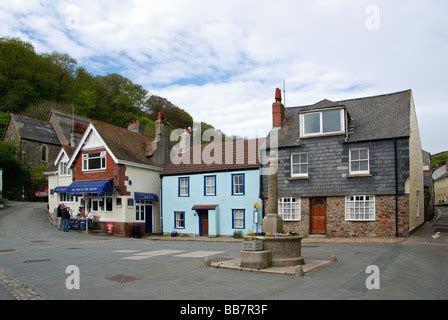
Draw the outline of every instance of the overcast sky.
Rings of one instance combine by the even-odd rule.
[[[65,52],[77,59],[79,64],[95,74],[118,72],[141,84],[152,93],[163,96],[190,112],[196,121],[208,122],[227,133],[252,135],[256,132],[265,133],[271,127],[271,108],[275,87],[282,87],[282,78],[286,79],[286,106],[314,103],[323,99],[338,100],[412,89],[417,110],[423,148],[433,153],[448,149],[447,129],[448,73],[448,1],[358,1],[259,1],[209,1],[136,1],[56,1],[0,0],[0,36],[17,36],[32,42],[38,52],[54,51]]]

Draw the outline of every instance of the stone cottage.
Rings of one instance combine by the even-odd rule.
[[[277,89],[272,109],[273,130],[278,133],[278,150],[270,150],[277,152],[278,162],[278,200],[279,213],[283,219],[285,230],[303,235],[318,235],[332,237],[382,237],[407,236],[424,222],[424,201],[422,149],[414,103],[411,90],[375,96],[336,101],[325,100],[309,105],[285,108],[281,101],[281,91]],[[262,179],[262,194],[265,203],[262,207],[267,208],[267,178],[265,175]]]

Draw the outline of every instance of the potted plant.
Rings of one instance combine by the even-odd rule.
[[[178,236],[178,232],[174,230],[171,232],[171,237],[177,237]]]

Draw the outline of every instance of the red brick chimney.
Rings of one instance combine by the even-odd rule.
[[[275,93],[275,101],[272,105],[272,110],[273,128],[277,128],[281,127],[284,121],[285,117],[285,108],[283,104],[281,103],[282,99],[281,94],[281,90],[278,88],[276,88]]]

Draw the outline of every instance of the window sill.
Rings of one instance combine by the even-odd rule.
[[[361,220],[349,219],[345,219],[345,221],[352,222],[374,222],[377,220]]]
[[[339,132],[325,133],[307,134],[303,134],[299,137],[302,139],[312,138],[323,137],[336,136],[340,135],[344,135],[347,134],[343,131]]]
[[[299,222],[302,220],[300,219],[283,219],[283,221],[288,222]]]
[[[294,177],[289,177],[288,180],[308,180],[311,178],[308,176],[292,176]]]
[[[105,167],[104,169],[100,169],[88,170],[82,170],[83,173],[93,173],[102,172],[106,172],[107,170]]]
[[[364,173],[366,174],[351,174],[347,175],[347,178],[351,178],[366,177],[372,177],[372,174],[368,173]]]

